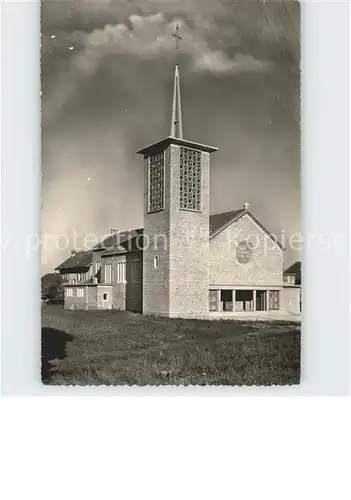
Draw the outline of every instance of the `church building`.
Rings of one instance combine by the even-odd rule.
[[[78,261],[75,254],[56,270],[65,275],[65,307],[72,309],[119,309],[169,317],[202,318],[216,315],[223,316],[236,313],[282,311],[294,314],[300,314],[300,286],[283,279],[283,247],[251,211],[248,202],[242,207],[228,212],[210,215],[210,164],[218,148],[188,140],[183,138],[179,69],[177,64],[175,68],[171,126],[170,135],[138,151],[144,161],[144,213],[143,228],[120,232],[114,230],[108,238],[84,254],[84,279],[78,282],[69,276],[76,276],[72,259]]]

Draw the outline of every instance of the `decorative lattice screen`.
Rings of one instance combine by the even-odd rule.
[[[162,152],[154,156],[149,158],[149,206],[148,208],[149,212],[154,212],[159,211],[164,209],[164,153]]]
[[[201,210],[201,152],[181,147],[180,150],[180,208],[184,209],[197,210]]]

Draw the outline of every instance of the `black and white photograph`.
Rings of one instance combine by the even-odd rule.
[[[181,386],[292,386],[300,383],[302,287],[300,88],[300,4],[294,0],[41,0],[41,121],[42,127],[41,230],[41,378],[44,385]]]

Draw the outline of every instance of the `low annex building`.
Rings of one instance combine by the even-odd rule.
[[[61,274],[65,287],[64,303],[66,308],[73,309],[108,309],[131,310],[137,312],[142,312],[142,253],[140,249],[143,241],[137,238],[142,234],[142,228],[121,233],[116,230],[111,230],[111,235],[87,252],[77,252],[54,270]]]

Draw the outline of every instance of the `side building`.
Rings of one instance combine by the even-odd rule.
[[[68,309],[80,309],[87,310],[106,309],[129,310],[137,312],[142,312],[142,246],[143,242],[142,235],[142,229],[130,230],[132,231],[119,232],[115,230],[111,231],[111,235],[87,252],[77,252],[55,269],[62,275],[65,287],[64,300],[64,307]]]
[[[301,261],[296,261],[290,266],[284,270],[283,277],[283,300],[282,307],[285,311],[295,313],[301,312],[302,306],[301,281]]]
[[[93,272],[92,261],[92,251],[81,251],[71,250],[71,256],[65,260],[65,261],[55,268],[55,271],[60,274],[62,281],[65,285],[76,285],[87,282],[92,281]]]

